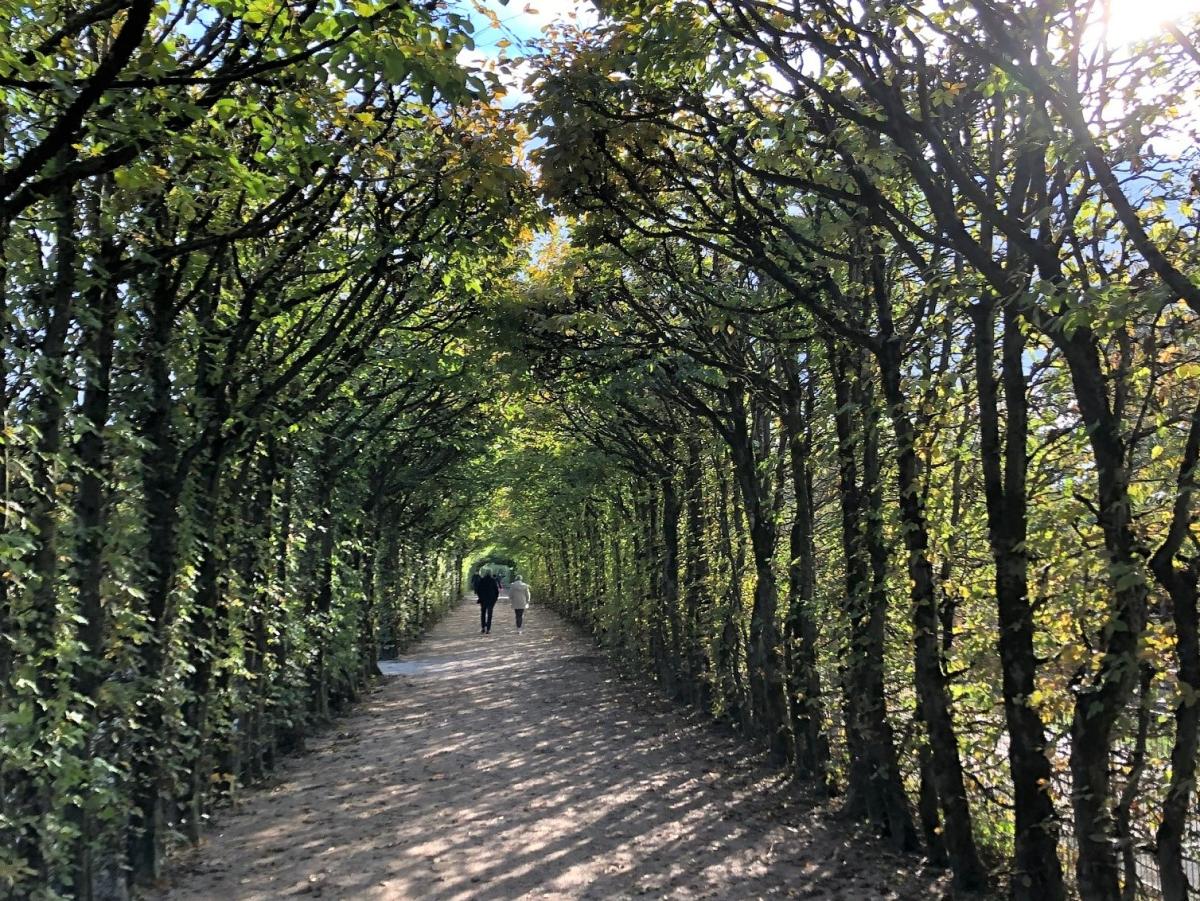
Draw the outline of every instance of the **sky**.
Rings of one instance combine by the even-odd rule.
[[[586,26],[597,22],[597,11],[587,0],[511,0],[505,5],[496,0],[457,0],[454,11],[469,17],[474,26],[475,50],[460,53],[460,62],[471,65],[485,65],[488,61],[497,59],[503,50],[509,58],[521,57],[530,47],[530,42],[542,36],[543,29],[555,22],[566,22]],[[527,98],[521,86],[528,72],[528,66],[515,66],[511,76],[501,76],[508,91],[503,106],[512,106]],[[479,11],[480,7],[493,13],[501,26],[496,27],[486,12]]]
[[[1108,9],[1108,30],[1110,43],[1128,43],[1149,38],[1162,31],[1166,22],[1182,23],[1188,16],[1200,13],[1200,0],[1111,0]]]

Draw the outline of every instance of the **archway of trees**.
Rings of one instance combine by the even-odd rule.
[[[1195,786],[1200,724],[1200,535],[1195,487],[1200,454],[1200,19],[1183,15],[1137,44],[1105,28],[1105,4],[1084,0],[864,4],[855,0],[604,0],[600,25],[553,27],[523,60],[528,95],[517,106],[502,97],[515,61],[468,67],[472,25],[457,7],[403,2],[52,0],[10,4],[0,26],[0,371],[4,473],[0,539],[0,886],[15,897],[107,897],[156,878],[173,841],[198,838],[209,815],[365,690],[380,655],[418,635],[461,594],[466,567],[521,565],[536,593],[594,635],[620,667],[730,725],[894,844],[947,866],[964,893],[1002,885],[1016,899],[1195,898],[1200,890],[1200,837]]]
[[[519,572],[520,568],[516,559],[502,550],[493,549],[473,561],[468,569],[467,585],[471,584],[471,579],[477,574],[481,573],[502,578],[505,583],[509,582],[515,574]]]

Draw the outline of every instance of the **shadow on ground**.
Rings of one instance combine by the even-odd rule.
[[[516,635],[507,606],[498,606],[492,635],[478,635],[477,606],[465,601],[408,655],[393,664],[393,675],[330,734],[313,742],[311,753],[286,762],[274,787],[248,794],[238,810],[222,815],[203,846],[180,860],[160,899],[401,898],[465,899],[670,897],[675,898],[935,898],[945,893],[945,879],[830,820],[771,772],[745,759],[745,745],[660,704],[634,697],[567,626],[543,609],[531,609],[524,635]]]

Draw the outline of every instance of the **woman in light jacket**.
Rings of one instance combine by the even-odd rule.
[[[510,599],[515,615],[516,626],[518,634],[522,633],[524,612],[530,605],[531,595],[529,586],[520,575],[515,575],[509,587]]]

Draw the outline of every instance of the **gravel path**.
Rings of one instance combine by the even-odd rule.
[[[938,898],[944,894],[944,878],[851,832],[746,756],[746,745],[616,679],[591,646],[544,608],[530,609],[524,634],[517,636],[507,603],[498,604],[492,635],[479,636],[476,604],[465,600],[431,632],[353,712],[310,743],[310,753],[285,761],[273,786],[246,793],[238,809],[220,815],[202,846],[176,860],[171,883],[155,896],[160,899],[275,899],[293,896],[393,899],[623,898]]]

